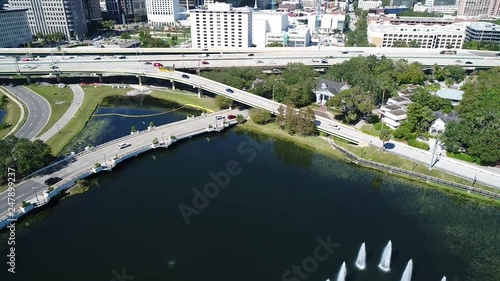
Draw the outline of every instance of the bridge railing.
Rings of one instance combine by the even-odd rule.
[[[359,163],[362,165],[368,166],[388,171],[421,179],[427,182],[433,182],[476,194],[478,194],[489,197],[489,198],[500,199],[500,193],[496,193],[466,185],[445,180],[423,174],[399,168],[364,159],[360,157],[348,150],[338,145],[333,141],[331,139],[327,139],[330,145],[331,145],[345,154],[350,159],[357,163]]]

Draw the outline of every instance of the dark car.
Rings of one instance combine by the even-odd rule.
[[[182,74],[182,78],[188,79],[191,77],[187,75],[185,75],[187,74]]]
[[[93,59],[95,60],[101,60],[101,58],[100,57],[96,57],[96,58]]]
[[[208,49],[202,49],[202,51],[208,51]]]
[[[148,61],[144,63],[147,65],[151,65],[152,63]]]
[[[226,88],[226,92],[230,93],[234,93],[234,91],[233,90],[228,88],[227,90]]]
[[[470,64],[468,65],[473,64],[472,62],[468,61],[466,61],[465,64]]]
[[[348,54],[348,51],[343,51],[342,54]]]
[[[248,54],[248,56],[255,56],[253,55],[255,54],[252,53]]]
[[[52,177],[48,179],[44,182],[44,184],[49,186],[53,185],[62,180],[62,178],[58,177]]]
[[[234,115],[228,115],[227,118],[229,120],[235,119],[237,117]]]

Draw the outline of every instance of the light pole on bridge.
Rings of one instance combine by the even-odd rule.
[[[36,189],[35,187],[32,187],[33,192],[34,191],[37,202],[39,201],[37,194]]]

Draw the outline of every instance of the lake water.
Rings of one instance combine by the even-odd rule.
[[[6,115],[7,112],[4,110],[0,110],[0,124],[3,123],[3,120]]]
[[[110,172],[96,176],[94,185],[89,192],[62,200],[56,206],[19,222],[16,237],[16,275],[8,274],[5,262],[0,273],[0,280],[102,281],[119,280],[225,281],[334,280],[343,260],[347,265],[347,281],[399,281],[409,259],[413,259],[413,281],[441,280],[443,275],[454,281],[498,281],[500,274],[500,209],[466,202],[421,185],[336,160],[299,147],[291,143],[233,129],[225,132],[208,134],[179,142],[167,149],[158,150],[132,159]],[[205,186],[214,181],[210,174],[237,170],[217,195],[214,189],[209,190],[213,194],[187,220],[178,207],[193,207],[194,189],[202,192]],[[391,273],[384,273],[376,268],[387,241],[392,240],[393,248]],[[367,269],[359,272],[353,268],[360,244],[364,242],[367,248]],[[330,253],[320,249],[321,260],[313,270],[311,260],[321,240],[336,243]],[[301,268],[302,276],[294,272],[294,265],[303,266],[303,260],[309,268],[309,274]],[[115,127],[116,132],[127,134],[132,123]],[[0,256],[6,259],[5,232],[0,247]]]

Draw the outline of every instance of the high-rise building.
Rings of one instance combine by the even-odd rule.
[[[28,21],[27,13],[27,9],[22,9],[4,10],[0,9],[0,48],[15,47],[22,46],[32,41],[32,36]]]
[[[83,1],[83,5],[85,17],[87,20],[87,22],[93,21],[97,21],[102,20],[102,14],[100,6],[99,0],[81,0]]]
[[[238,8],[233,8],[231,4],[221,3],[206,4],[206,8],[191,10],[190,18],[191,22],[191,33],[192,47],[197,48],[252,47],[252,9],[248,7]]]
[[[179,8],[179,0],[147,0],[146,3],[147,11],[148,23],[152,25],[164,25],[162,24],[170,25],[174,25],[179,18],[180,9]]]
[[[118,23],[125,24],[130,21],[132,21],[134,17],[141,17],[146,16],[147,12],[146,11],[146,0],[106,0],[106,18],[115,20]]]
[[[490,16],[500,16],[500,0],[459,0],[458,15],[461,16],[477,17]]]
[[[48,1],[44,0],[9,0],[10,9],[27,9],[27,15],[32,35],[41,34],[46,35],[48,34],[61,33],[68,39],[72,37],[73,35],[80,39],[83,34],[87,33],[87,24],[82,0],[52,0]]]

